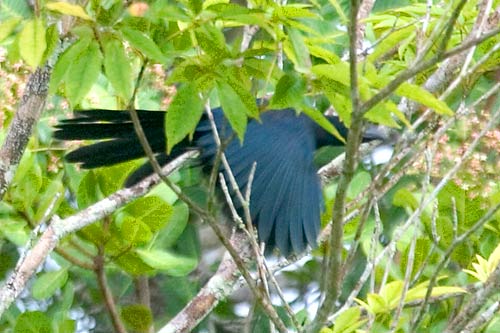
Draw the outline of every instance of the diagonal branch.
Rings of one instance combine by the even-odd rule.
[[[46,66],[43,68],[37,68],[34,73],[30,76],[19,106],[9,127],[5,141],[0,150],[0,199],[2,199],[12,179],[23,154],[32,132],[33,128],[38,121],[45,106],[47,95],[51,69],[50,67]]]
[[[0,318],[14,300],[18,297],[25,287],[27,282],[50,254],[54,249],[63,237],[101,219],[115,211],[116,209],[149,192],[151,188],[159,183],[160,179],[156,174],[145,179],[133,187],[122,189],[81,211],[71,216],[64,219],[53,217],[50,223],[36,243],[28,252],[17,264],[15,269],[6,280],[4,284],[0,286]],[[191,151],[185,153],[174,160],[162,169],[162,173],[166,175],[174,171],[187,161],[187,160],[196,156],[197,152]]]

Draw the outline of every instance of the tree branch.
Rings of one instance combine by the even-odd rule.
[[[238,268],[230,254],[226,252],[223,259],[216,272],[192,300],[166,325],[160,329],[158,333],[178,333],[191,332],[215,307],[219,302],[223,300],[235,290],[239,279]],[[241,233],[234,233],[230,240],[236,251],[247,257],[251,255],[250,247],[244,245],[246,236]]]
[[[51,69],[50,67],[46,66],[45,67],[36,69],[34,73],[30,76],[19,106],[10,124],[5,141],[0,150],[0,199],[2,199],[6,191],[14,176],[15,172],[23,154],[32,132],[33,128],[38,121],[45,106],[47,95]]]
[[[329,314],[333,311],[335,303],[337,299],[341,285],[341,276],[343,241],[343,223],[345,216],[345,209],[347,190],[352,179],[357,165],[358,154],[361,141],[363,122],[363,115],[360,109],[360,99],[358,87],[357,52],[358,14],[360,4],[358,0],[351,0],[349,31],[349,37],[350,89],[352,108],[351,124],[348,135],[346,145],[345,159],[341,176],[337,188],[332,215],[332,225],[326,257],[326,274],[324,275],[323,288],[324,298],[321,304],[316,317],[308,329],[308,332],[317,332],[324,324]]]
[[[108,284],[106,277],[104,265],[104,250],[101,245],[99,249],[99,254],[95,257],[94,261],[95,267],[95,272],[97,279],[98,285],[105,303],[105,305],[110,316],[114,328],[117,333],[127,333],[127,332],[118,312],[113,296]]]
[[[42,234],[35,245],[27,252],[27,255],[19,260],[14,271],[9,276],[0,288],[0,317],[10,305],[19,295],[25,287],[28,280],[43,263],[47,257],[54,249],[63,237],[84,227],[112,213],[118,208],[147,193],[154,186],[161,182],[157,175],[152,175],[134,186],[129,188],[122,189],[102,200],[71,216],[64,219],[54,216],[47,228]],[[162,169],[163,174],[168,174],[174,171],[189,159],[197,155],[196,151],[191,151],[183,154],[171,162]]]

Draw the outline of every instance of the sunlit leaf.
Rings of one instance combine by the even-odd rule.
[[[102,55],[98,44],[95,41],[90,43],[89,47],[80,54],[79,54],[71,65],[66,74],[66,93],[72,105],[77,105],[87,94],[97,79],[101,70],[102,59]]]
[[[62,14],[68,15],[81,18],[87,20],[91,20],[91,18],[85,11],[81,6],[65,2],[51,2],[46,4],[46,7],[50,10],[58,12]]]
[[[57,91],[57,89],[63,80],[66,74],[72,63],[76,60],[78,56],[86,50],[92,39],[89,38],[82,38],[70,46],[60,56],[57,61],[52,72],[51,79],[49,86],[49,92],[53,94]]]
[[[122,42],[113,38],[104,39],[104,67],[106,75],[116,92],[124,101],[128,101],[132,94],[132,78],[131,74],[132,70],[130,60],[126,54],[125,48]]]
[[[166,126],[167,148],[169,153],[175,145],[180,142],[189,134],[193,133],[203,113],[203,103],[194,84],[190,84],[188,83],[180,87],[168,109],[166,119]]]
[[[358,307],[351,307],[339,315],[335,320],[334,326],[333,333],[350,333],[355,331],[364,324],[368,320],[364,319],[361,319],[361,309]]]
[[[129,216],[125,216],[122,221],[121,228],[122,237],[125,241],[130,243],[134,246],[139,245],[143,245],[150,241],[153,235],[149,226],[140,219]]]
[[[303,37],[299,31],[295,29],[289,29],[288,34],[289,40],[285,45],[284,49],[291,61],[294,63],[296,71],[302,73],[309,73],[311,66],[311,61],[309,51],[304,41]]]
[[[125,39],[136,49],[140,52],[146,57],[155,61],[159,63],[163,63],[167,60],[156,43],[147,35],[140,31],[132,29],[128,27],[121,28],[121,30]]]
[[[153,249],[151,250],[141,250],[139,249],[135,251],[143,261],[150,266],[156,269],[163,271],[167,274],[173,276],[184,276],[190,273],[197,265],[197,260],[193,258],[183,256],[171,253],[166,251]]]
[[[302,105],[305,92],[306,92],[306,85],[305,80],[301,77],[297,75],[287,73],[281,77],[277,85],[273,96],[270,102],[270,107],[276,109],[285,108]]]
[[[0,42],[2,41],[9,36],[22,20],[18,17],[12,17],[0,23]]]
[[[422,104],[434,110],[439,114],[448,115],[453,115],[454,113],[448,106],[446,103],[436,98],[433,94],[421,87],[417,85],[406,82],[399,86],[395,92],[397,95],[405,97]]]
[[[17,317],[13,331],[15,333],[52,333],[53,331],[51,326],[51,322],[47,316],[43,313],[39,311],[28,311],[23,313]]]
[[[122,307],[120,315],[124,322],[131,328],[135,331],[146,332],[153,323],[153,316],[150,309],[146,306],[141,304],[133,304]]]
[[[313,120],[325,130],[329,133],[336,137],[339,141],[344,142],[345,142],[345,138],[341,135],[337,129],[319,110],[305,106],[302,106],[301,109],[307,116]]]
[[[173,211],[171,206],[159,197],[150,195],[145,197],[139,198],[126,206],[123,211],[134,218],[139,220],[150,228],[154,232],[158,231],[161,228],[167,223],[172,215]]]
[[[65,284],[68,277],[68,273],[67,269],[62,269],[50,272],[42,273],[35,281],[32,288],[32,294],[35,299],[45,299],[53,295],[59,289]]]
[[[20,45],[19,46],[20,53],[22,57],[26,62],[30,66],[34,68],[40,65],[43,57],[44,52],[46,48],[46,42],[45,23],[40,19],[33,19],[26,22],[23,29],[20,33],[19,40]]]
[[[252,112],[247,110],[247,105],[243,102],[241,98],[237,93],[230,85],[225,82],[217,82],[217,90],[222,109],[232,128],[238,136],[241,142],[243,140],[247,123],[247,113]]]

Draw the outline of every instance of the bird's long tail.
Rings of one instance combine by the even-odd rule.
[[[112,165],[146,156],[135,132],[129,111],[99,110],[75,111],[75,118],[62,120],[56,127],[54,138],[61,140],[96,140],[96,143],[78,148],[66,155],[66,161],[73,163],[80,163],[83,168],[94,168]],[[163,165],[184,151],[185,147],[181,144],[170,155],[166,155],[166,143],[164,127],[165,119],[165,112],[159,111],[150,111],[138,110],[137,112],[146,137],[160,164]],[[150,164],[146,163],[131,175],[128,179],[126,185],[130,186],[136,183],[153,172]]]

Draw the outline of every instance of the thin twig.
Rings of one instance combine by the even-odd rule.
[[[269,296],[254,284],[255,282],[248,270],[246,266],[232,246],[225,238],[216,232],[217,235],[226,248],[231,254],[247,283],[250,289],[273,323],[280,332],[287,332],[286,326],[279,317],[270,300]],[[246,221],[251,221],[249,206],[249,202],[246,201],[233,174],[230,166],[224,153],[220,152],[220,159],[233,190],[236,196],[243,208]],[[205,103],[205,111],[208,117],[211,127],[214,139],[219,151],[222,150],[222,142],[218,132],[216,123],[211,110],[209,102]],[[259,260],[263,260],[255,240],[250,235],[250,244],[252,247],[256,256],[261,256]],[[217,229],[219,227],[209,219],[207,221],[211,226],[213,228]],[[228,195],[230,206],[232,203],[232,199]],[[261,280],[264,282],[265,278]]]
[[[95,273],[97,277],[97,281],[106,307],[111,319],[114,329],[118,333],[125,333],[127,332],[118,312],[118,310],[111,291],[107,282],[104,266],[104,249],[100,246],[98,256],[95,257],[94,266],[95,264]]]

